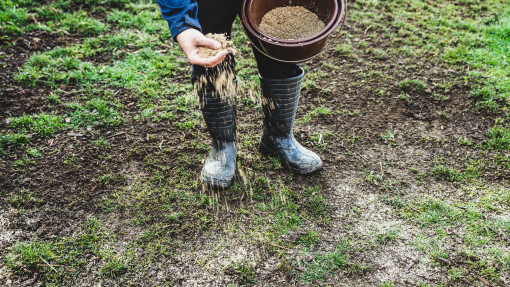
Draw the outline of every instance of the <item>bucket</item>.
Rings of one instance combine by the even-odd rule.
[[[306,61],[314,57],[324,50],[329,37],[338,26],[345,21],[346,13],[346,7],[345,0],[334,0],[338,9],[334,9],[335,5],[331,0],[319,0],[313,1],[299,0],[293,0],[292,5],[301,5],[317,14],[321,20],[327,23],[326,28],[311,36],[303,39],[289,40],[276,39],[265,34],[255,27],[262,21],[262,17],[270,10],[279,7],[288,6],[288,1],[284,1],[244,0],[241,15],[243,27],[253,46],[262,53],[272,59],[284,62],[297,63]],[[333,11],[327,11],[332,7]],[[339,36],[340,30],[335,38]],[[247,7],[252,7],[250,11]]]
[[[263,16],[274,8],[281,7],[290,6],[288,0],[273,0],[269,1],[253,0],[251,1],[247,1],[246,14],[252,27],[258,35],[263,35],[272,40],[284,43],[297,43],[309,41],[323,34],[333,26],[335,22],[339,7],[338,0],[311,1],[309,0],[296,0],[292,1],[292,6],[301,6],[316,14],[320,20],[326,24],[324,28],[315,34],[305,38],[295,39],[291,40],[287,39],[281,39],[275,38],[270,35],[266,34],[258,28],[262,21]]]

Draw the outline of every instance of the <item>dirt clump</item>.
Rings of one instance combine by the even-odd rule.
[[[233,46],[233,42],[230,40],[228,40],[226,35],[224,34],[215,34],[209,33],[205,35],[206,37],[217,41],[221,44],[221,48],[216,50],[206,47],[200,47],[198,50],[198,55],[205,58],[215,57],[218,53],[225,50],[235,55],[237,51]]]
[[[290,40],[306,38],[315,34],[325,28],[325,23],[319,19],[316,14],[301,6],[287,6],[285,7],[279,7],[271,10],[263,16],[259,29],[268,35],[276,38]]]

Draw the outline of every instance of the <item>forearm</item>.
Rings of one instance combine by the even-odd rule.
[[[157,0],[159,5],[162,16],[168,23],[173,39],[176,40],[177,35],[186,30],[192,28],[202,31],[197,17],[198,15],[198,4],[196,0]]]

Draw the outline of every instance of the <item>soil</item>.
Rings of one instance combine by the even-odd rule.
[[[313,247],[314,252],[336,250],[341,239],[371,235],[381,226],[396,226],[402,229],[402,238],[393,244],[354,251],[351,257],[354,262],[368,262],[373,268],[360,273],[338,270],[338,277],[324,284],[330,286],[380,286],[383,281],[393,281],[396,286],[416,286],[418,281],[437,286],[448,277],[450,267],[427,263],[423,253],[411,247],[416,227],[398,218],[390,208],[378,199],[384,196],[421,196],[425,190],[428,194],[461,192],[459,186],[429,178],[419,180],[410,170],[428,171],[432,163],[440,157],[460,162],[474,160],[481,156],[471,147],[457,145],[458,138],[468,137],[475,147],[484,141],[486,132],[498,116],[477,111],[475,99],[467,97],[470,88],[465,82],[462,73],[436,63],[431,59],[419,59],[423,66],[416,66],[416,59],[393,55],[383,59],[361,51],[357,59],[337,55],[332,48],[305,65],[309,71],[323,71],[327,76],[316,78],[318,88],[308,87],[303,90],[297,117],[301,119],[316,107],[323,106],[332,110],[331,114],[312,118],[308,123],[296,125],[296,137],[307,147],[317,152],[325,162],[323,171],[311,177],[293,175],[282,168],[272,168],[273,161],[259,156],[256,142],[262,126],[262,114],[256,103],[241,101],[238,106],[238,132],[240,145],[239,162],[256,162],[260,165],[240,164],[239,173],[257,172],[275,183],[281,183],[297,191],[319,185],[323,189],[332,223],[325,226],[310,221],[305,228],[320,231],[321,243]],[[129,120],[117,129],[94,128],[79,135],[65,131],[52,138],[33,140],[34,147],[45,152],[34,164],[22,171],[18,170],[7,160],[0,162],[0,257],[4,257],[15,243],[27,240],[53,240],[74,235],[90,215],[107,223],[109,229],[117,231],[119,244],[126,246],[141,235],[141,228],[133,225],[132,220],[140,214],[132,214],[128,204],[123,210],[110,209],[106,204],[113,193],[133,191],[122,195],[125,201],[136,201],[140,193],[153,192],[154,203],[146,205],[144,227],[160,222],[169,232],[157,235],[179,245],[178,252],[168,255],[161,251],[147,269],[129,271],[123,284],[101,276],[101,260],[91,254],[71,285],[95,286],[216,286],[237,285],[236,277],[227,272],[224,266],[239,258],[249,258],[256,262],[253,275],[260,286],[303,286],[299,280],[300,270],[285,270],[285,262],[290,259],[299,260],[299,250],[268,251],[267,246],[247,243],[245,232],[238,231],[230,238],[235,226],[249,226],[254,215],[263,224],[272,220],[266,213],[255,208],[254,200],[233,190],[206,193],[220,203],[211,209],[187,203],[185,213],[177,223],[168,224],[164,216],[169,212],[154,208],[159,205],[159,184],[164,187],[163,194],[181,188],[172,182],[175,170],[182,169],[186,172],[180,176],[198,180],[202,165],[185,157],[206,157],[208,137],[205,124],[187,133],[178,128],[169,120],[154,122]],[[6,118],[52,110],[44,98],[49,89],[42,87],[29,88],[16,82],[13,77],[32,53],[80,42],[80,37],[43,33],[25,35],[0,50],[3,62],[0,68],[0,130],[7,130]],[[396,84],[406,77],[424,79],[430,88],[422,94],[411,94],[409,103],[398,101],[389,96],[382,98],[374,93],[382,87],[395,97],[402,92]],[[45,286],[44,274],[13,274],[0,263],[0,286]],[[346,32],[352,35],[355,50],[362,51],[366,43],[381,49],[390,49],[394,44],[391,39],[371,37],[360,27],[346,25]],[[404,182],[399,190],[384,191],[363,181],[363,171],[373,171]],[[21,190],[28,191],[41,202],[20,211],[6,201]],[[126,106],[125,114],[129,119],[140,113],[133,90],[120,90],[117,96]],[[209,220],[219,227],[211,230],[192,229],[186,234],[186,228],[193,227],[202,213],[207,213]],[[445,82],[452,83],[449,101],[439,101],[433,97],[433,93],[445,93],[439,84]],[[485,176],[495,184],[510,176],[510,171],[496,172],[487,169]],[[358,72],[368,73],[374,70],[393,77],[391,82],[377,78],[369,80]],[[61,86],[68,98],[80,99],[79,86]],[[396,144],[391,148],[379,136],[390,129],[394,131]],[[233,71],[228,71],[217,89],[231,90],[227,83],[233,83]],[[310,137],[330,133],[325,150]],[[132,250],[142,263],[150,250],[137,247]],[[106,151],[91,143],[101,138],[107,139],[110,144]],[[188,70],[183,70],[173,77],[175,81],[188,81]],[[106,174],[116,175],[107,185],[98,182],[98,178]],[[441,145],[424,139],[434,137],[447,144]],[[450,117],[446,119],[439,116],[436,111],[447,111]],[[205,191],[198,187],[193,190],[198,195]],[[299,231],[290,231],[288,237],[295,236]],[[256,213],[246,215],[240,209]],[[107,62],[112,59],[104,58],[96,61]],[[211,83],[205,77],[201,83]]]
[[[301,6],[288,6],[284,7],[279,7],[271,10],[263,16],[259,29],[268,35],[278,39],[292,40],[306,38],[311,36],[319,32],[325,27],[325,23],[319,19],[316,14]]]

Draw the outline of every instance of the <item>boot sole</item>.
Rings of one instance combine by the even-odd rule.
[[[234,180],[233,178],[229,181],[216,181],[206,178],[205,179],[202,175],[201,177],[201,182],[209,187],[217,189],[225,189],[229,188],[232,184]]]
[[[320,170],[323,166],[323,162],[321,161],[320,165],[316,167],[309,169],[301,169],[292,167],[287,161],[276,152],[275,152],[264,144],[263,142],[260,142],[259,149],[259,151],[263,154],[267,156],[278,157],[285,167],[295,174],[304,175],[308,175],[316,172]]]

